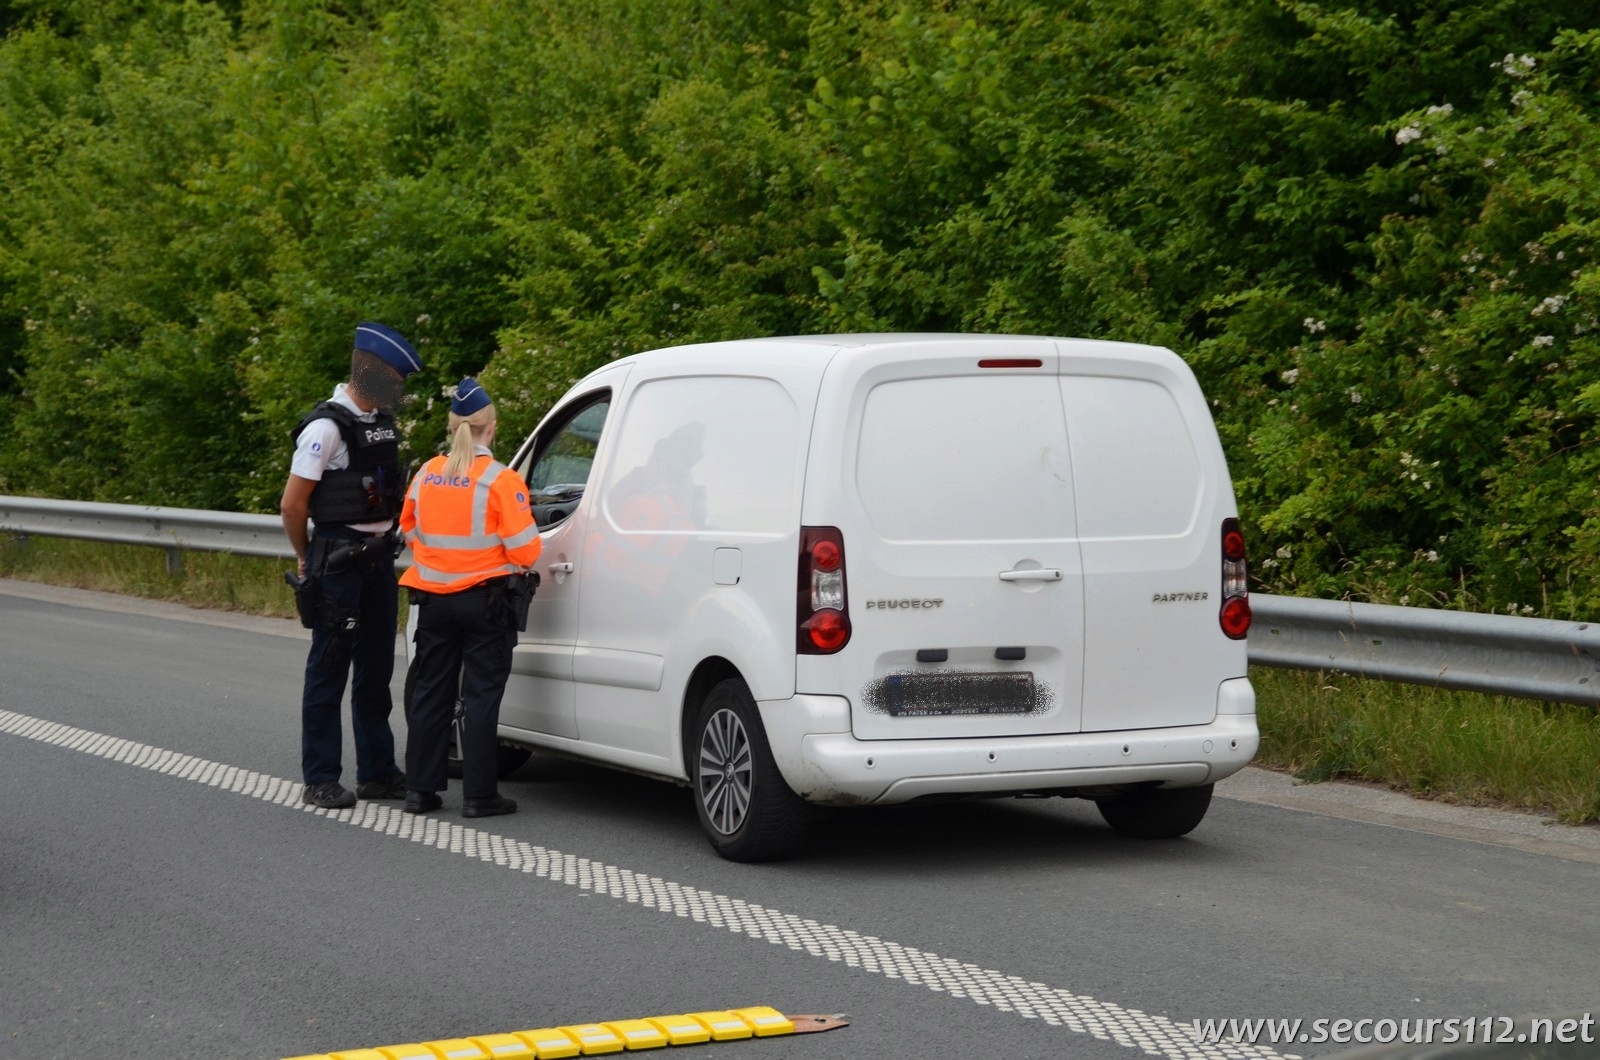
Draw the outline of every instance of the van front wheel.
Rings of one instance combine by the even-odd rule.
[[[700,706],[694,730],[692,778],[695,786],[697,815],[714,849],[725,859],[742,862],[772,861],[791,856],[804,844],[810,816],[809,808],[787,785],[774,763],[752,695],[742,680],[727,679],[714,686]]]
[[[1147,839],[1167,839],[1181,837],[1194,829],[1206,815],[1214,785],[1208,785],[1175,789],[1150,789],[1123,796],[1095,800],[1102,817],[1118,833],[1132,837]]]

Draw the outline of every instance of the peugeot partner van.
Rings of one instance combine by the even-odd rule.
[[[1171,351],[1141,345],[1035,337],[900,334],[777,338],[674,347],[622,358],[588,375],[555,405],[511,461],[531,487],[543,540],[539,586],[499,715],[504,770],[540,749],[690,785],[704,831],[722,856],[747,862],[789,856],[803,843],[814,805],[840,807],[1016,795],[1091,798],[1114,830],[1148,838],[1182,836],[1203,819],[1214,783],[1247,765],[1259,743],[1244,641],[1250,624],[1245,550],[1226,464],[1207,405],[1190,369]]]

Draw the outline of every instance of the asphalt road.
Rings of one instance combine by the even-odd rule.
[[[501,785],[523,808],[516,816],[463,822],[455,789],[430,827],[385,802],[330,816],[298,804],[298,688],[306,645],[292,624],[196,614],[189,620],[0,595],[0,1057],[278,1057],[564,1024],[767,1004],[792,1013],[849,1013],[853,1025],[832,1033],[699,1047],[727,1060],[791,1057],[1243,1058],[1336,1053],[1343,1046],[1201,1047],[1181,1032],[1191,1019],[1470,1017],[1600,1009],[1596,863],[1224,797],[1188,839],[1153,844],[1114,837],[1088,803],[1016,800],[835,814],[800,861],[747,867],[718,860],[700,836],[687,790],[542,757]]]

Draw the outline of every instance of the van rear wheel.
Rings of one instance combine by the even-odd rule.
[[[1149,839],[1167,839],[1181,837],[1196,828],[1206,814],[1213,792],[1213,784],[1196,787],[1173,789],[1148,789],[1128,795],[1094,800],[1102,817],[1118,833],[1136,838]]]
[[[810,821],[809,806],[787,786],[772,757],[753,697],[741,679],[726,679],[712,688],[699,708],[693,732],[691,775],[695,786],[697,815],[714,849],[725,859],[741,862],[772,861],[792,856],[803,846]]]

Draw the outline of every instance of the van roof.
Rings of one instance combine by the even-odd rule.
[[[975,333],[858,333],[748,338],[661,348],[637,353],[609,363],[679,364],[706,367],[747,361],[754,352],[782,353],[785,358],[817,362],[820,366],[844,350],[875,349],[936,344],[955,344],[987,340],[1042,339],[1057,343],[1063,354],[1093,354],[1140,358],[1171,357],[1171,351],[1147,345],[1106,340],[1057,338],[1048,336]]]

